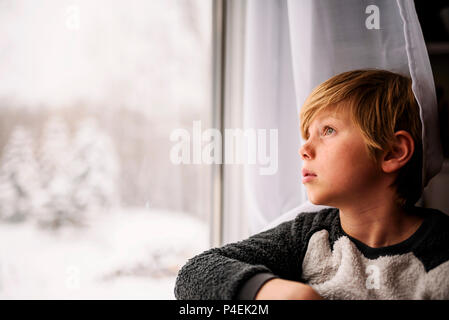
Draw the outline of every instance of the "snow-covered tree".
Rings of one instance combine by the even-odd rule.
[[[98,127],[97,121],[93,118],[86,118],[79,125],[73,143],[74,162],[72,174],[72,179],[76,188],[74,191],[73,200],[76,208],[90,212],[118,205],[120,201],[118,186],[119,172],[120,170],[118,157],[112,139]]]
[[[52,116],[46,123],[43,131],[39,155],[39,160],[41,172],[41,179],[44,187],[47,187],[56,176],[62,173],[66,175],[69,171],[68,167],[72,158],[72,154],[70,144],[69,130],[67,125],[63,119],[57,116]]]
[[[63,119],[56,116],[54,116],[45,124],[39,156],[40,176],[42,187],[43,205],[40,210],[36,214],[36,218],[39,224],[56,228],[65,223],[80,223],[83,219],[82,215],[73,206],[71,199],[73,186],[70,175],[73,157],[69,136],[69,130]]]
[[[40,183],[38,173],[38,166],[34,155],[32,138],[29,132],[24,128],[18,125],[13,131],[8,142],[3,149],[0,167],[0,219],[10,221],[22,221],[33,214],[39,201],[36,197],[39,195]]]
[[[64,120],[58,117],[52,117],[45,125],[37,160],[34,155],[31,136],[24,128],[18,127],[14,130],[9,141],[3,150],[0,166],[0,220],[20,221],[31,215],[39,225],[56,228],[65,224],[83,225],[88,216],[103,209],[119,205],[120,199],[118,187],[119,171],[119,161],[112,141],[108,135],[100,130],[94,119],[87,119],[81,122],[74,139],[70,139],[69,130]]]

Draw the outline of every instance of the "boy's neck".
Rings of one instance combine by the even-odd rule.
[[[414,215],[395,205],[393,201],[379,205],[361,205],[341,208],[339,206],[341,226],[346,233],[352,237],[360,241],[370,247],[375,248],[390,246],[401,242],[409,238],[420,226],[424,219],[420,216]]]

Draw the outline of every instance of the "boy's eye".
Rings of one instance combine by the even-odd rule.
[[[332,128],[328,126],[325,126],[324,129],[324,134],[327,135],[326,133],[329,133],[330,131],[331,135],[335,130]]]

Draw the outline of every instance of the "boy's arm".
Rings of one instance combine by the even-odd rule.
[[[261,286],[266,282],[275,277],[292,280],[300,278],[302,260],[301,255],[303,243],[298,236],[298,218],[283,223],[272,229],[255,235],[245,240],[208,250],[192,258],[183,266],[178,275],[175,288],[175,298],[180,299],[202,300],[209,299],[253,299]]]
[[[256,294],[255,300],[324,300],[311,286],[297,281],[284,280],[279,278],[275,278],[270,280],[265,284],[263,284]]]

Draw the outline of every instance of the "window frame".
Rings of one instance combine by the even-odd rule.
[[[213,80],[214,84],[213,95],[213,127],[222,131],[222,153],[224,162],[226,139],[224,133],[224,128],[234,128],[243,129],[244,125],[244,71],[245,49],[245,29],[247,0],[215,0],[213,6]],[[215,247],[247,238],[250,234],[248,221],[245,190],[245,164],[225,164],[213,164],[212,175],[213,196],[212,206],[210,240],[211,246]]]

